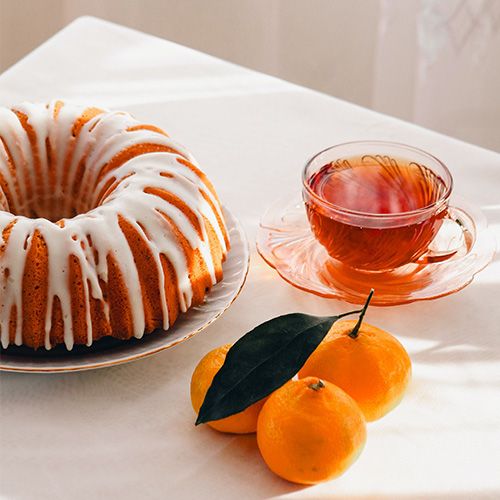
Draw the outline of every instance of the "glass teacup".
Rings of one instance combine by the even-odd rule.
[[[368,271],[388,271],[410,263],[422,263],[449,258],[456,251],[448,245],[445,249],[430,249],[445,220],[451,223],[449,212],[449,201],[453,184],[452,177],[447,167],[438,159],[425,151],[401,144],[381,141],[360,141],[333,146],[317,154],[308,161],[303,172],[303,196],[310,225],[315,238],[325,247],[331,257],[343,264],[356,269]],[[456,231],[461,232],[459,224],[453,221]]]

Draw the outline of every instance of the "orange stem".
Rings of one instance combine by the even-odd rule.
[[[309,385],[308,387],[313,390],[315,391],[319,391],[321,389],[325,387],[325,385],[321,379],[317,379],[319,380],[315,383]]]
[[[355,339],[358,337],[359,331],[360,328],[366,312],[369,304],[374,293],[374,289],[372,287],[369,294],[361,311],[357,322],[355,326],[352,331],[348,334],[351,338]]]

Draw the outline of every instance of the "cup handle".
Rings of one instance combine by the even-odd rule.
[[[467,251],[470,247],[473,241],[473,235],[470,229],[471,225],[471,220],[467,213],[456,207],[449,207],[446,215],[438,232],[430,244],[425,254],[424,254],[415,261],[416,264],[425,264],[443,262],[463,251]]]

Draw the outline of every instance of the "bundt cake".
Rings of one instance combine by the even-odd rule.
[[[138,121],[129,114],[53,101],[49,104],[25,103],[11,108],[0,108],[0,326],[2,347],[12,344],[48,348],[64,343],[69,350],[76,344],[90,345],[101,337],[110,336],[121,339],[138,338],[158,328],[166,330],[173,325],[180,312],[203,302],[207,291],[222,278],[222,263],[230,246],[220,204],[213,187],[192,156],[161,129]]]

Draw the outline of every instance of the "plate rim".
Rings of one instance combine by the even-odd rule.
[[[11,360],[5,364],[5,355],[0,355],[0,372],[20,373],[43,374],[69,373],[93,370],[120,365],[152,356],[188,340],[207,328],[223,315],[232,305],[241,293],[248,277],[250,265],[250,248],[248,239],[241,223],[227,207],[223,205],[222,207],[228,230],[235,230],[239,237],[242,251],[243,264],[235,290],[226,304],[212,315],[201,325],[194,330],[187,333],[182,337],[172,341],[167,341],[163,344],[139,353],[125,354],[117,359],[110,359],[102,361],[97,361],[71,367],[71,357],[65,358],[61,366],[42,365],[38,366],[27,365]],[[224,284],[225,277],[214,286],[207,296],[208,298],[215,287]],[[27,357],[31,364],[33,358]],[[207,303],[205,302],[198,307],[202,307]],[[110,347],[109,352],[114,349]],[[228,254],[232,251],[231,247]]]

